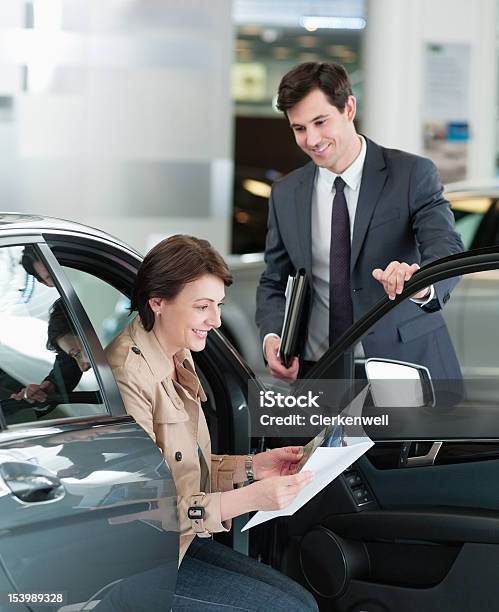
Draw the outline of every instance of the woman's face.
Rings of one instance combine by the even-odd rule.
[[[58,338],[57,343],[60,349],[66,353],[76,361],[79,367],[82,372],[88,371],[91,367],[88,357],[78,337],[73,334],[69,333]]]
[[[207,274],[185,285],[179,294],[172,301],[167,301],[163,298],[150,298],[149,303],[155,314],[155,323],[153,329],[157,336],[163,340],[168,348],[174,353],[181,349],[186,348],[192,351],[200,351],[204,349],[208,332],[214,328],[218,328],[221,324],[221,308],[225,295],[225,285],[221,279],[211,274]]]

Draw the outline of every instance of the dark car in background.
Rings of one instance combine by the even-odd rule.
[[[130,320],[123,313],[142,256],[124,243],[100,231],[64,221],[26,215],[3,214],[0,218],[0,486],[0,610],[52,609],[68,612],[129,609],[139,611],[169,610],[175,587],[178,553],[175,487],[167,463],[143,430],[127,415],[103,350],[111,335]],[[467,253],[437,262],[421,271],[394,302],[383,300],[326,353],[309,376],[326,380],[331,367],[402,301],[427,284],[455,276],[480,279],[480,312],[488,316],[486,329],[474,310],[463,309],[458,334],[470,325],[488,355],[486,384],[480,374],[465,380],[466,390],[451,404],[440,400],[436,382],[423,377],[416,363],[410,366],[427,391],[408,408],[406,395],[385,408],[390,413],[392,426],[385,430],[365,428],[376,445],[293,516],[281,518],[241,533],[246,517],[239,517],[222,542],[290,574],[314,593],[322,611],[496,611],[499,598],[499,492],[499,408],[496,387],[499,383],[499,248]],[[230,342],[216,329],[209,334],[206,349],[193,357],[208,398],[204,405],[215,453],[245,454],[285,443],[282,438],[251,437],[248,385],[264,388]],[[54,354],[46,351],[47,319],[51,305],[60,298],[91,364],[74,390],[61,388],[41,403],[29,404],[9,397],[22,386],[42,380],[54,364]],[[56,285],[45,288],[19,264],[25,247],[32,246]],[[50,604],[33,596],[53,597]]]
[[[234,206],[232,228],[232,253],[239,255],[264,252],[268,212],[268,202],[273,182],[282,176],[278,171],[249,168],[239,168],[235,176],[234,187]],[[488,246],[499,243],[499,224],[497,206],[499,195],[499,179],[480,183],[465,181],[448,185],[445,190],[445,197],[450,201],[457,225],[467,249]]]
[[[444,194],[450,202],[456,221],[456,225],[462,236],[465,248],[469,250],[491,246],[499,244],[499,180],[493,180],[488,182],[480,183],[462,182],[449,185]]]

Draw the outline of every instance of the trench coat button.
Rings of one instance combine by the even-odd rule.
[[[175,454],[175,460],[179,462],[182,460],[182,453],[179,451],[178,450]]]
[[[131,349],[135,354],[140,355],[141,353],[140,349],[138,347],[134,346],[132,346]]]

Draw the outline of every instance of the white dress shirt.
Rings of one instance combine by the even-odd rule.
[[[319,168],[316,174],[312,198],[311,219],[312,253],[312,281],[314,289],[314,295],[311,307],[308,334],[305,349],[304,358],[308,360],[317,361],[329,347],[329,296],[331,221],[333,203],[335,194],[334,181],[338,175],[325,168]],[[352,240],[354,225],[363,169],[367,148],[365,139],[359,135],[361,142],[361,149],[359,154],[353,162],[341,175],[345,183],[344,193],[347,205],[350,223],[350,240]]]

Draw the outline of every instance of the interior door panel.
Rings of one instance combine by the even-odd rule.
[[[404,407],[405,393],[396,395],[401,403],[384,409],[395,419],[400,431],[389,429],[384,433],[369,428],[368,433],[377,442],[371,450],[292,517],[280,520],[268,537],[279,567],[314,592],[322,612],[494,612],[498,611],[499,591],[499,417],[496,386],[499,380],[498,328],[499,258],[496,249],[447,259],[417,275],[405,298],[421,288],[453,276],[462,275],[449,303],[443,310],[463,374],[463,380],[442,382],[461,389],[453,403],[443,403],[439,392],[422,410]],[[375,324],[403,301],[403,296],[391,304],[386,301],[351,328],[308,374],[311,379],[327,378],[327,372],[343,354],[369,334]],[[396,355],[380,355],[381,360],[398,360]],[[441,380],[432,380],[434,388],[440,390]]]
[[[499,593],[499,585],[497,578],[499,567],[499,546],[470,543],[464,545],[444,578],[437,585],[427,588],[383,584],[353,580],[348,591],[330,607],[321,606],[323,610],[334,610],[340,612],[461,612],[496,612]],[[410,582],[412,566],[410,562],[400,566]],[[421,565],[427,563],[424,555],[420,560]]]
[[[371,465],[367,458],[363,457],[358,462],[367,480],[374,491],[381,507],[385,508],[395,505],[438,505],[462,507],[472,507],[499,510],[499,488],[497,484],[499,476],[499,460],[451,464],[387,470],[378,470]]]
[[[378,469],[365,456],[353,466],[375,498],[370,503],[358,506],[353,503],[347,474],[340,477],[290,519],[282,519],[277,529],[278,553],[282,569],[316,593],[322,611],[339,612],[384,610],[390,612],[433,610],[443,612],[496,611],[499,594],[499,495],[495,484],[499,475],[499,462],[495,460],[416,468]]]

